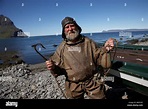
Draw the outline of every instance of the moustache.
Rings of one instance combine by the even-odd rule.
[[[75,33],[77,32],[75,31],[68,31],[68,34]]]

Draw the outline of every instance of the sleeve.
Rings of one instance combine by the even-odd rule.
[[[54,54],[49,58],[55,63],[55,67],[54,70],[51,71],[57,76],[66,74],[65,73],[64,66],[62,56],[61,52],[62,53],[65,45],[63,41],[58,47]]]
[[[93,51],[95,60],[97,64],[97,66],[102,66],[104,68],[110,68],[111,66],[111,57],[109,52],[107,52],[106,48],[102,46],[103,47],[100,47],[96,44],[98,43],[92,42]]]
[[[98,61],[99,59],[99,63],[103,68],[107,68],[106,69],[111,67],[111,56],[109,52],[105,52],[101,54],[100,54],[99,58]],[[103,47],[100,49],[104,49],[104,47]]]

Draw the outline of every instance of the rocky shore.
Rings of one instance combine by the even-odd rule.
[[[137,39],[127,40],[126,43],[130,45],[137,45],[148,46],[148,38],[144,38],[144,39],[139,40],[141,39]]]
[[[51,74],[44,66],[45,66],[44,63],[40,63],[42,64],[31,65],[23,64],[14,65],[3,69],[1,67],[0,72],[0,99],[65,99],[64,95],[62,93],[61,89],[64,91],[64,81],[65,77],[63,76],[59,76],[57,79],[61,88],[62,89],[59,88],[57,83],[56,83],[55,79]]]
[[[148,41],[144,41],[146,42],[139,42],[133,45],[139,45],[148,46]]]

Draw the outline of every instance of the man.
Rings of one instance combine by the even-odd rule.
[[[46,61],[46,65],[48,69],[52,71],[52,72],[56,77],[62,74],[64,74],[66,78],[65,85],[65,89],[66,97],[70,99],[84,99],[84,94],[87,94],[90,99],[104,99],[105,97],[105,91],[104,93],[105,88],[104,83],[100,81],[101,80],[95,78],[95,76],[99,71],[98,72],[99,67],[97,66],[100,66],[104,68],[109,68],[111,64],[110,65],[111,62],[109,52],[114,46],[113,40],[112,38],[106,41],[106,42],[102,48],[98,48],[95,42],[87,37],[82,35],[81,34],[82,29],[81,28],[72,17],[66,17],[61,21],[62,27],[62,38],[64,39],[58,47],[55,53],[51,56],[49,61]]]

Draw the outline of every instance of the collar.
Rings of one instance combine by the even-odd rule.
[[[69,45],[75,45],[80,43],[84,41],[84,36],[80,35],[78,40],[75,42],[67,41],[69,40],[65,39],[66,44]]]

